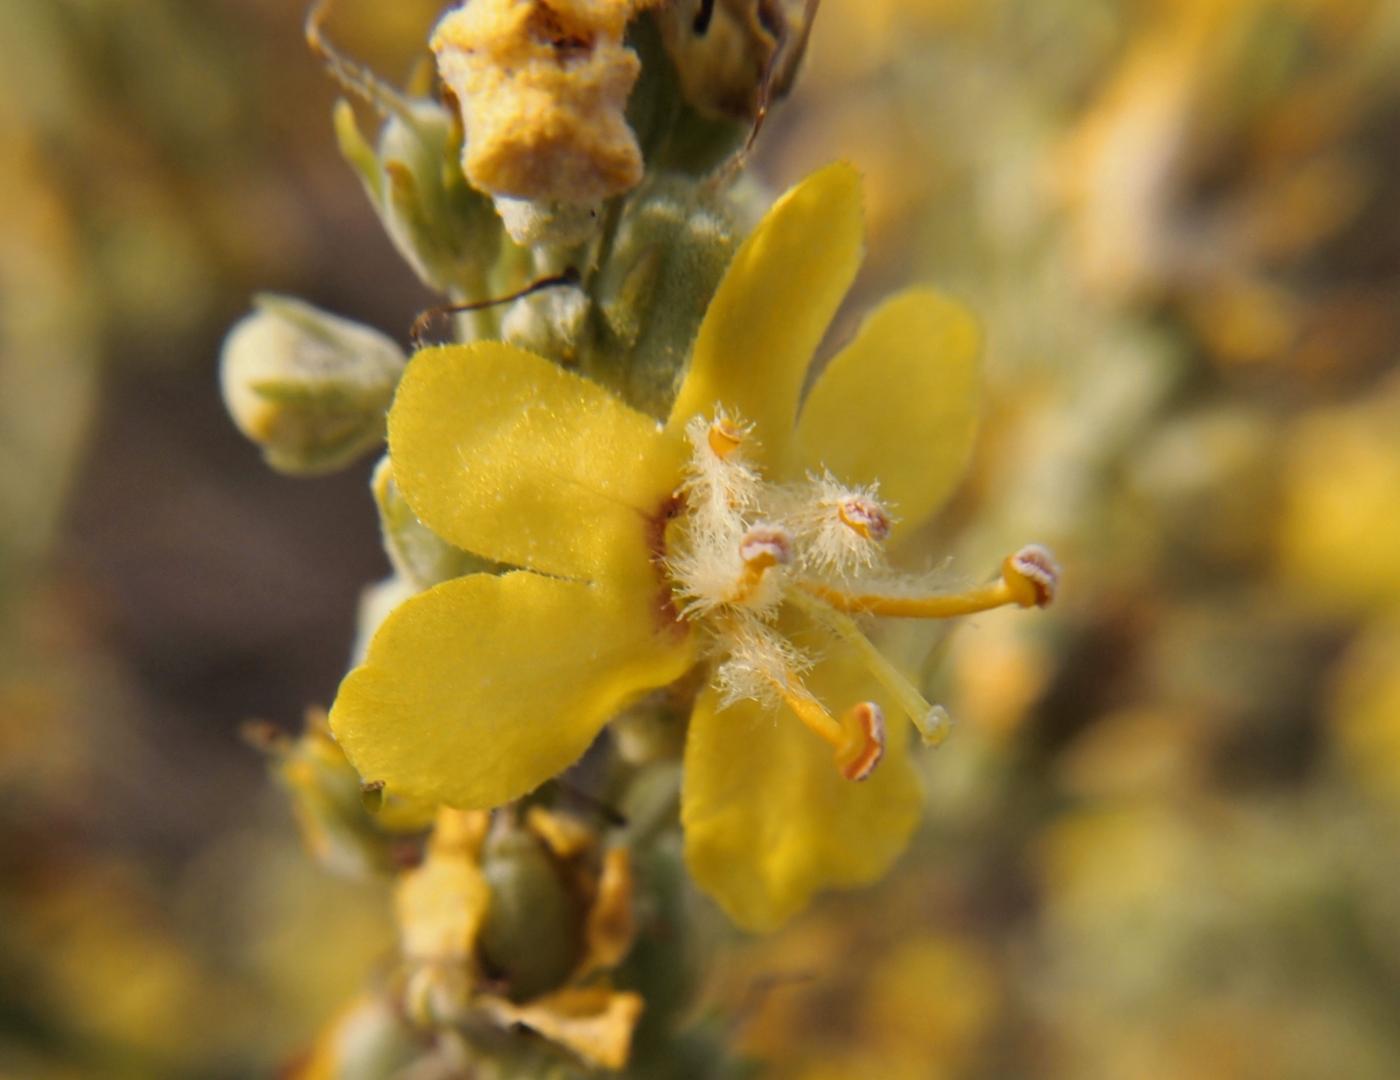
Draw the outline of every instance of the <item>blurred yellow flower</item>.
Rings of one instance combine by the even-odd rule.
[[[979,1074],[976,1063],[1005,1006],[992,956],[965,927],[941,931],[907,918],[906,901],[918,892],[917,908],[927,919],[929,878],[913,886],[906,876],[902,885],[881,890],[883,926],[853,915],[857,909],[836,905],[745,951],[730,992],[748,1005],[737,1050],[772,1080],[831,1080],[854,1077],[878,1077],[884,1080],[923,1080]],[[818,957],[846,957],[838,969],[820,970]]]
[[[1347,610],[1388,609],[1400,600],[1400,568],[1394,555],[1400,545],[1400,431],[1400,378],[1393,378],[1357,403],[1314,411],[1298,422],[1290,436],[1283,477],[1284,507],[1278,538],[1280,563],[1288,579],[1312,593],[1321,603]]]
[[[663,427],[592,383],[531,354],[495,342],[428,350],[411,361],[389,418],[390,452],[396,483],[422,522],[453,544],[523,571],[452,579],[404,603],[379,629],[364,663],[344,681],[330,719],[337,737],[365,779],[458,807],[492,807],[521,796],[577,761],[607,721],[636,696],[674,682],[703,659],[709,674],[688,728],[682,811],[689,869],[739,924],[760,930],[777,926],[824,886],[852,886],[878,877],[901,850],[917,818],[920,796],[899,729],[885,736],[885,709],[906,713],[930,743],[942,740],[947,720],[867,640],[851,614],[941,617],[1007,604],[1047,603],[1054,586],[1054,564],[1037,548],[1008,559],[1000,581],[956,595],[926,595],[885,568],[882,542],[906,534],[933,511],[953,487],[968,457],[979,393],[977,328],[963,309],[931,291],[913,290],[886,302],[819,378],[796,418],[808,362],[860,264],[863,231],[858,174],[839,164],[813,174],[779,201],[740,249],[707,312],[669,419]],[[822,702],[850,705],[834,716]],[[894,523],[884,498],[905,515]]]
[[[1330,716],[1344,761],[1372,795],[1400,806],[1400,673],[1394,659],[1400,655],[1400,613],[1377,619],[1349,649],[1339,673]]]

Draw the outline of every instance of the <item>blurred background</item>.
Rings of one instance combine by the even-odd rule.
[[[988,613],[957,630],[929,678],[960,727],[928,764],[929,812],[914,847],[878,889],[829,899],[776,938],[734,944],[715,973],[709,1002],[735,1015],[735,1040],[774,1077],[1392,1077],[1400,1073],[1400,8],[1393,0],[824,0],[799,89],[762,133],[754,168],[777,189],[837,156],[865,171],[871,255],[835,341],[869,300],[909,280],[930,280],[966,300],[988,333],[988,410],[975,469],[930,542],[971,571],[1032,538],[1052,545],[1067,569],[1061,603],[1040,617]],[[404,339],[414,315],[434,301],[399,260],[334,145],[328,114],[337,92],[302,44],[300,6],[277,0],[0,0],[0,814],[0,1076],[265,1076],[303,1047],[392,945],[386,890],[328,878],[302,854],[285,800],[236,731],[251,716],[296,728],[304,708],[329,701],[348,657],[359,589],[386,573],[365,466],[322,481],[276,477],[226,419],[216,386],[219,341],[259,289],[294,293]],[[406,77],[442,4],[342,0],[332,30],[344,48],[390,78]]]

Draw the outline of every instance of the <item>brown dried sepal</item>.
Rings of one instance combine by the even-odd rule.
[[[685,99],[701,113],[751,123],[764,103],[782,98],[794,80],[810,29],[810,15],[816,5],[806,0],[672,0],[657,15],[666,49],[677,69]]]
[[[459,103],[466,134],[462,166],[470,183],[489,194],[525,200],[590,204],[630,190],[640,182],[643,166],[640,150],[624,116],[625,104],[641,68],[637,56],[621,42],[628,19],[654,0],[472,0],[440,20],[431,42],[442,80]]]

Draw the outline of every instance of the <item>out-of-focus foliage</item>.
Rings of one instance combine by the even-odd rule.
[[[880,889],[827,902],[779,938],[734,949],[709,995],[743,1047],[775,1077],[1031,1076],[1392,1077],[1400,1064],[1392,1004],[1400,994],[1400,560],[1400,383],[1400,8],[1382,0],[826,0],[794,95],[763,130],[756,163],[783,182],[839,155],[865,171],[872,260],[857,287],[874,296],[911,277],[951,290],[982,316],[989,340],[989,412],[973,477],[930,537],[930,553],[998,550],[1033,535],[1054,545],[1067,570],[1061,605],[1037,621],[990,613],[956,630],[930,680],[960,724],[928,768],[929,813],[917,846]],[[329,100],[284,3],[0,2],[0,513],[0,1072],[28,1075],[233,1075],[287,1059],[391,947],[387,894],[323,878],[296,847],[290,819],[226,730],[195,744],[149,725],[150,675],[173,657],[112,653],[100,605],[62,563],[38,573],[91,425],[100,371],[191,364],[212,390],[212,331],[240,309],[251,284],[322,280],[318,301],[363,301],[393,255],[377,247],[375,268],[323,258],[318,199],[349,207],[365,237],[380,227],[335,155]],[[391,74],[407,68],[437,5],[346,3],[336,22],[341,43]],[[167,423],[129,397],[116,426]],[[122,511],[137,523],[153,519],[133,492]],[[213,792],[239,812],[208,817]]]
[[[778,1076],[1389,1076],[1400,1061],[1400,1044],[1386,1006],[1400,991],[1400,876],[1394,864],[1400,705],[1395,678],[1400,445],[1395,440],[1400,273],[1395,136],[1400,130],[1400,11],[1386,3],[1165,2],[827,5],[807,79],[784,128],[781,160],[811,161],[835,138],[869,172],[873,218],[904,244],[890,275],[912,272],[952,286],[987,320],[992,409],[978,476],[946,523],[947,536],[1036,535],[1055,545],[1067,568],[1063,603],[1043,624],[987,615],[958,630],[939,681],[961,726],[930,772],[931,823],[906,873],[875,896],[842,901],[796,936],[745,956],[733,985],[766,988],[753,998],[746,1038]]]
[[[206,546],[205,568],[217,567],[224,544],[277,556],[288,538],[225,533],[250,493],[222,490],[207,453],[144,462],[127,474],[133,440],[152,453],[174,445],[171,399],[186,377],[209,394],[218,331],[242,305],[253,280],[295,283],[321,273],[320,222],[361,197],[344,179],[325,125],[332,95],[304,48],[295,4],[0,0],[0,457],[0,1074],[18,1076],[246,1075],[271,1071],[325,1019],[393,939],[387,892],[328,880],[303,854],[282,801],[228,726],[182,711],[184,680],[204,662],[199,649],[237,623],[248,647],[250,606],[227,608],[228,589],[213,575],[182,581],[183,547]],[[404,2],[372,27],[351,12],[344,29],[376,61],[405,63],[436,6]],[[139,537],[139,563],[118,550],[94,553],[85,525],[110,542]],[[166,636],[181,611],[203,619]],[[338,663],[349,643],[327,643]]]

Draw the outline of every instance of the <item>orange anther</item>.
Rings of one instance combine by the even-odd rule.
[[[852,741],[852,748],[837,756],[843,777],[849,780],[858,781],[867,779],[881,759],[885,749],[885,724],[883,711],[877,703],[866,701],[853,706],[843,717],[843,724],[855,737]]]
[[[725,417],[719,417],[710,424],[707,437],[708,445],[715,455],[722,460],[727,459],[745,440],[748,434],[748,428]]]

